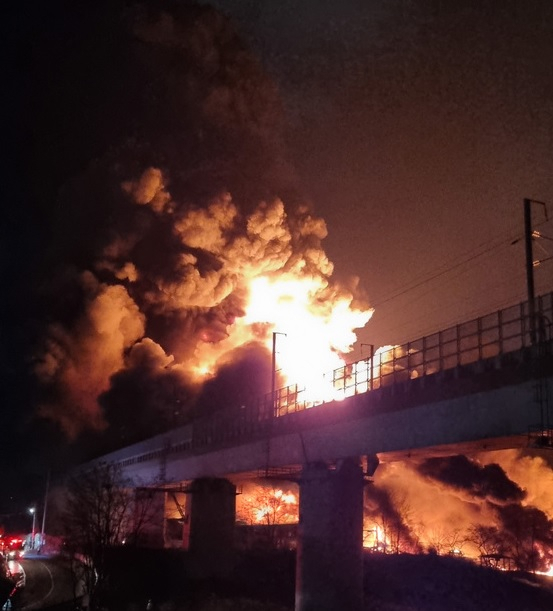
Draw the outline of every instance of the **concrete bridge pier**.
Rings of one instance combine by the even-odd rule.
[[[335,611],[340,610],[363,611],[363,494],[364,482],[363,473],[358,459],[349,458],[338,462],[335,470],[322,463],[313,463],[304,467],[300,484],[300,513],[296,573],[296,611]]]
[[[191,565],[194,571],[194,577],[201,578],[226,575],[232,567],[234,555],[234,536],[236,505],[236,487],[228,480],[221,478],[202,478],[194,481],[190,488],[188,498],[188,547],[192,560]]]

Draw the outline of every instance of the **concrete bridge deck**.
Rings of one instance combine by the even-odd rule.
[[[118,463],[137,484],[151,486],[147,493],[159,500],[158,539],[164,543],[168,495],[179,510],[183,526],[181,545],[190,551],[195,569],[203,576],[232,566],[236,488],[231,479],[276,471],[300,474],[300,513],[296,567],[296,611],[363,611],[363,502],[365,475],[372,475],[380,460],[392,460],[417,455],[456,454],[479,450],[541,444],[553,447],[551,403],[553,384],[553,362],[551,332],[553,298],[552,294],[537,299],[535,317],[530,318],[528,304],[521,304],[384,351],[331,372],[332,401],[313,401],[305,389],[292,384],[247,405],[228,404],[215,413],[195,420],[191,424],[102,457],[103,461]]]
[[[526,302],[456,326],[348,365],[331,372],[337,399],[326,403],[306,401],[305,390],[294,385],[283,388],[248,405],[230,405],[190,424],[102,457],[106,461],[119,462],[129,476],[170,483],[206,476],[220,476],[271,469],[289,468],[315,461],[332,461],[347,457],[376,454],[384,462],[423,453],[427,455],[465,453],[473,451],[551,443],[553,366],[551,328],[553,317],[553,297],[553,293],[538,298],[536,306],[537,322],[533,327],[536,337],[532,340]]]

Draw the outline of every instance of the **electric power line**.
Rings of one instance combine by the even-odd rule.
[[[509,245],[514,245],[523,239],[523,235],[513,224],[512,228],[503,231],[493,242],[489,240],[481,243],[474,248],[466,252],[464,259],[445,268],[441,266],[415,277],[411,282],[406,284],[403,289],[400,285],[395,293],[389,294],[372,305],[376,308],[425,284],[446,274],[451,271],[484,255],[502,246]],[[540,227],[553,221],[553,219],[547,219],[534,223],[534,227]],[[487,246],[484,250],[479,250]],[[542,264],[545,260],[540,261]]]
[[[404,289],[399,288],[397,292],[390,294],[374,304],[373,307],[378,307],[423,285],[445,275],[450,272],[502,246],[513,243],[513,238],[512,233],[510,238],[504,239],[499,243],[490,245],[482,251],[478,252],[476,251],[489,243],[489,241],[481,244],[467,253],[466,258],[445,268],[436,268],[436,272],[429,271],[430,276],[423,276],[420,281],[414,281],[414,284],[406,284]],[[515,237],[516,238],[521,234],[517,234]]]
[[[513,228],[504,231],[493,240],[488,240],[482,243],[466,252],[461,260],[445,267],[443,265],[418,275],[409,282],[389,293],[374,304],[375,308],[395,300],[402,296],[409,294],[439,278],[445,278],[444,285],[449,284],[474,269],[480,259],[486,255],[497,254],[500,250],[516,244],[522,241],[523,235],[514,225]],[[515,297],[504,297],[500,300],[496,299],[493,303],[488,302],[467,312],[465,320],[484,315],[490,312],[524,300],[525,296],[518,290]],[[426,309],[424,314],[414,319],[412,318],[402,324],[395,326],[388,330],[396,334],[401,329],[431,319],[443,319],[443,302],[436,304],[437,308]],[[496,296],[505,292],[501,289],[525,277],[521,266],[520,271],[515,272],[511,269],[508,279],[491,287],[487,286],[488,292],[493,291]],[[425,330],[419,332],[416,337],[421,337],[427,333],[437,331],[437,326],[442,329],[459,322],[457,313],[450,321],[435,323],[433,327],[425,326]],[[410,298],[410,303],[416,302],[436,290],[429,289]],[[551,223],[552,219],[547,219],[533,224],[536,228]],[[394,316],[388,309],[388,316],[384,315],[383,320]],[[539,262],[549,261],[550,257]],[[455,274],[451,275],[455,270],[459,270]]]

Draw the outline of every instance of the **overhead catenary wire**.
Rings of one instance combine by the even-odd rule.
[[[454,266],[447,270],[447,274],[451,274],[446,277],[442,286],[443,287],[448,284],[450,284],[461,277],[471,272],[476,266],[476,264],[463,268],[458,269],[461,266]],[[436,291],[430,287],[427,290],[414,297],[410,297],[410,303],[417,301],[427,295]],[[426,285],[426,284],[430,284],[430,280],[423,284],[418,285],[416,288],[419,288]],[[473,257],[470,261],[476,261],[477,257]],[[445,272],[441,277],[446,276]],[[482,253],[485,254],[489,254],[490,250],[488,253]],[[452,274],[451,272],[457,272]]]
[[[440,331],[454,326],[460,322],[455,316],[444,320],[439,329],[434,325],[429,324],[425,327],[421,327],[419,332],[406,339],[402,337],[397,339],[391,336],[390,344],[394,345],[398,344],[402,344],[422,338]],[[476,308],[469,312],[468,310],[466,320],[461,322],[467,322],[474,319],[489,313],[488,308],[485,312],[480,308]],[[508,299],[495,302],[489,307],[494,311],[503,309],[513,305],[513,299]],[[525,293],[521,292],[515,301],[518,303],[525,301]]]
[[[433,302],[434,307],[425,304],[424,311],[415,317],[410,317],[399,324],[386,325],[386,321],[397,317],[393,313],[384,315],[378,322],[379,326],[386,328],[388,338],[387,343],[403,343],[409,340],[418,338],[441,329],[479,317],[484,316],[494,311],[527,301],[527,295],[523,288],[525,275],[523,271],[519,271],[504,282],[490,286],[487,294],[496,296],[503,295],[500,299],[488,299],[477,306],[468,310],[463,309],[462,321],[457,313],[445,318],[444,303],[440,300]],[[520,288],[516,291],[509,291],[508,296],[503,289],[507,286],[511,287],[517,283]],[[409,339],[400,330],[409,328],[417,330],[409,333]],[[425,324],[429,320],[434,322]],[[452,305],[448,310],[454,309]]]
[[[419,337],[423,327],[429,329],[428,321],[435,321],[431,325],[432,330],[438,330],[436,324],[439,324],[439,328],[445,328],[449,323],[454,324],[467,321],[477,317],[484,316],[499,309],[523,302],[527,298],[524,286],[525,271],[519,271],[506,279],[489,286],[488,297],[484,302],[474,302],[473,307],[463,308],[462,321],[459,317],[459,310],[453,306],[459,303],[455,296],[447,303],[442,300],[436,300],[425,303],[424,310],[418,309],[418,316],[405,318],[398,324],[386,325],[387,320],[397,320],[397,315],[385,313],[379,323],[386,328],[387,332],[396,335],[401,329],[415,326],[421,329],[409,335],[413,337]],[[464,300],[464,304],[471,303],[470,298]],[[512,290],[513,285],[517,285],[518,289]],[[403,341],[406,336],[402,336],[398,338]],[[452,313],[448,317],[448,312]]]
[[[523,238],[522,233],[513,229],[504,232],[493,241],[489,240],[480,244],[467,252],[461,260],[446,267],[442,266],[418,276],[411,282],[401,286],[373,304],[378,313],[378,306],[397,301],[399,308],[399,297],[410,295],[410,303],[420,300],[436,290],[430,287],[432,282],[439,278],[445,278],[444,284],[449,284],[465,274],[473,270],[475,266],[481,263],[484,256],[498,254],[500,250],[516,244]],[[506,286],[515,288],[518,280],[523,280],[524,273],[522,266],[519,271],[510,270],[508,279],[489,288],[488,294],[502,295],[501,299],[487,300],[478,307],[464,312],[466,316],[465,320],[484,315],[493,309],[500,309],[525,300],[525,294],[521,291],[511,291],[508,297],[503,293]],[[444,320],[443,301],[436,301],[436,307],[430,310],[426,308],[424,313],[415,319],[411,318],[400,325],[393,326],[387,330],[390,335],[390,344],[399,330],[431,319],[435,321],[432,326],[428,325],[420,328],[412,337],[421,337],[426,333],[436,331],[436,319],[440,320],[439,327],[444,328],[451,324],[459,323],[458,315],[452,315],[448,320]],[[395,316],[386,307],[387,312],[380,321],[380,323]],[[551,218],[534,224],[535,228],[552,222]],[[429,286],[427,291],[420,292],[421,287]],[[549,257],[539,262],[549,261]],[[405,340],[404,336],[401,341]]]
[[[387,309],[378,320],[379,326],[386,329],[391,344],[397,341],[402,342],[406,340],[405,336],[399,336],[401,329],[417,327],[421,323],[431,320],[435,321],[430,328],[428,324],[409,334],[413,338],[422,337],[428,329],[435,331],[439,328],[445,328],[450,324],[463,322],[475,317],[483,316],[491,312],[526,300],[527,296],[523,289],[525,275],[525,271],[521,268],[509,271],[508,277],[500,282],[490,283],[488,277],[486,286],[487,292],[487,297],[484,301],[480,301],[478,306],[469,310],[463,309],[463,320],[459,320],[459,313],[452,314],[447,320],[444,316],[444,306],[451,311],[454,307],[452,301],[460,296],[449,290],[446,294],[454,296],[448,302],[443,299],[435,300],[429,303],[425,303],[424,311],[419,310],[419,316],[404,318],[400,324],[387,325],[386,320],[397,320],[397,309],[399,305]],[[413,304],[430,294],[434,294],[434,290],[430,289],[409,299],[409,304]],[[471,270],[464,270],[449,280],[454,280]],[[553,284],[548,284],[546,290],[553,289]]]
[[[465,253],[465,258],[444,268],[443,266],[428,271],[427,273],[416,278],[410,283],[398,288],[395,292],[383,297],[372,305],[376,308],[409,292],[449,273],[454,270],[459,268],[498,248],[508,245],[521,235],[520,232],[514,235],[511,232],[509,238],[502,238],[500,242],[491,244],[489,241],[482,243],[475,248]],[[487,247],[482,250],[485,245]]]
[[[487,249],[486,253],[481,253],[464,260],[462,265],[454,265],[447,269],[442,271],[399,292],[375,305],[375,311],[379,311],[378,306],[388,302],[387,312],[391,312],[399,306],[399,298],[409,296],[409,304],[411,305],[427,296],[436,292],[435,284],[433,287],[433,281],[439,277],[442,278],[442,289],[451,284],[463,276],[471,272],[478,265],[485,264],[480,259],[481,255],[488,254],[493,250],[496,250],[502,246],[505,247],[505,244],[495,246],[493,249]],[[398,305],[390,307],[390,302],[396,302]],[[454,292],[455,288],[450,289]],[[513,279],[513,275],[511,275],[511,280]],[[428,310],[425,315],[428,316]],[[444,307],[442,302],[441,307]]]
[[[485,306],[479,306],[464,312],[465,315],[462,321],[455,315],[449,317],[441,320],[438,328],[435,323],[429,323],[425,325],[417,327],[417,331],[413,333],[407,338],[402,335],[400,329],[437,319],[433,314],[442,311],[435,309],[429,312],[425,311],[424,315],[389,328],[389,344],[404,343],[407,341],[411,341],[450,327],[488,314],[492,311],[496,311],[524,301],[526,297],[524,291],[520,291],[516,296],[488,302]]]
[[[523,238],[523,234],[514,227],[505,231],[492,242],[488,240],[479,244],[479,245],[465,253],[463,259],[446,267],[442,266],[437,267],[415,277],[411,282],[399,287],[394,291],[371,304],[375,308],[406,294],[436,279],[444,276],[452,271],[470,263],[489,253],[502,247],[514,245]],[[533,224],[538,227],[551,222],[553,220],[549,219]]]

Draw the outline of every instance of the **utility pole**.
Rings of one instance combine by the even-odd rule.
[[[360,344],[361,351],[361,355],[363,355],[363,347],[367,346],[370,350],[369,354],[369,358],[367,360],[367,367],[368,382],[369,390],[373,390],[373,386],[374,358],[374,344],[362,343]],[[369,369],[370,366],[370,371]]]
[[[553,434],[551,426],[549,398],[549,392],[543,362],[543,358],[547,352],[545,340],[550,336],[545,327],[545,319],[543,315],[539,316],[539,333],[537,333],[536,305],[535,301],[533,268],[543,262],[553,258],[549,257],[541,261],[533,259],[533,237],[551,239],[553,238],[542,236],[540,232],[533,230],[532,226],[531,207],[532,203],[543,205],[546,221],[548,220],[547,205],[543,202],[525,198],[524,203],[524,209],[526,268],[530,323],[531,344],[538,346],[538,377],[536,381],[536,400],[540,408],[540,427],[534,442],[534,447],[553,447]]]
[[[42,520],[41,535],[41,547],[43,547],[45,543],[45,529],[47,509],[48,497],[49,492],[50,476],[50,470],[48,470],[47,477],[45,495],[44,500]]]
[[[275,393],[276,391],[276,342],[277,332],[273,332],[272,337],[272,353],[271,386],[271,395],[273,408],[273,412],[274,412],[276,401]]]
[[[272,360],[271,383],[271,413],[269,419],[267,442],[267,459],[265,477],[268,477],[270,465],[270,448],[273,420],[277,415],[276,379],[277,370],[276,357],[276,350],[277,336],[280,335],[286,336],[286,333],[277,332],[275,331],[272,336]]]
[[[31,513],[32,517],[32,524],[31,543],[31,549],[34,550],[35,546],[36,521],[36,507],[34,506],[30,508],[29,509],[29,513]]]
[[[531,344],[536,344],[536,328],[535,305],[535,299],[534,276],[533,270],[534,266],[533,253],[533,236],[531,204],[539,204],[546,207],[545,203],[540,201],[524,198],[524,230],[525,242],[526,264],[527,294],[528,302],[528,308],[530,331],[530,338]]]
[[[277,403],[276,398],[276,376],[277,372],[276,365],[276,347],[277,335],[282,335],[286,337],[286,333],[277,332],[273,332],[272,347],[272,368],[271,391],[272,402],[273,408],[273,412],[272,417],[276,416],[276,407]]]
[[[535,344],[536,339],[535,320],[535,296],[533,268],[532,222],[531,215],[531,206],[532,200],[524,198],[524,229],[525,241],[527,292],[530,332],[530,338],[531,344]]]

